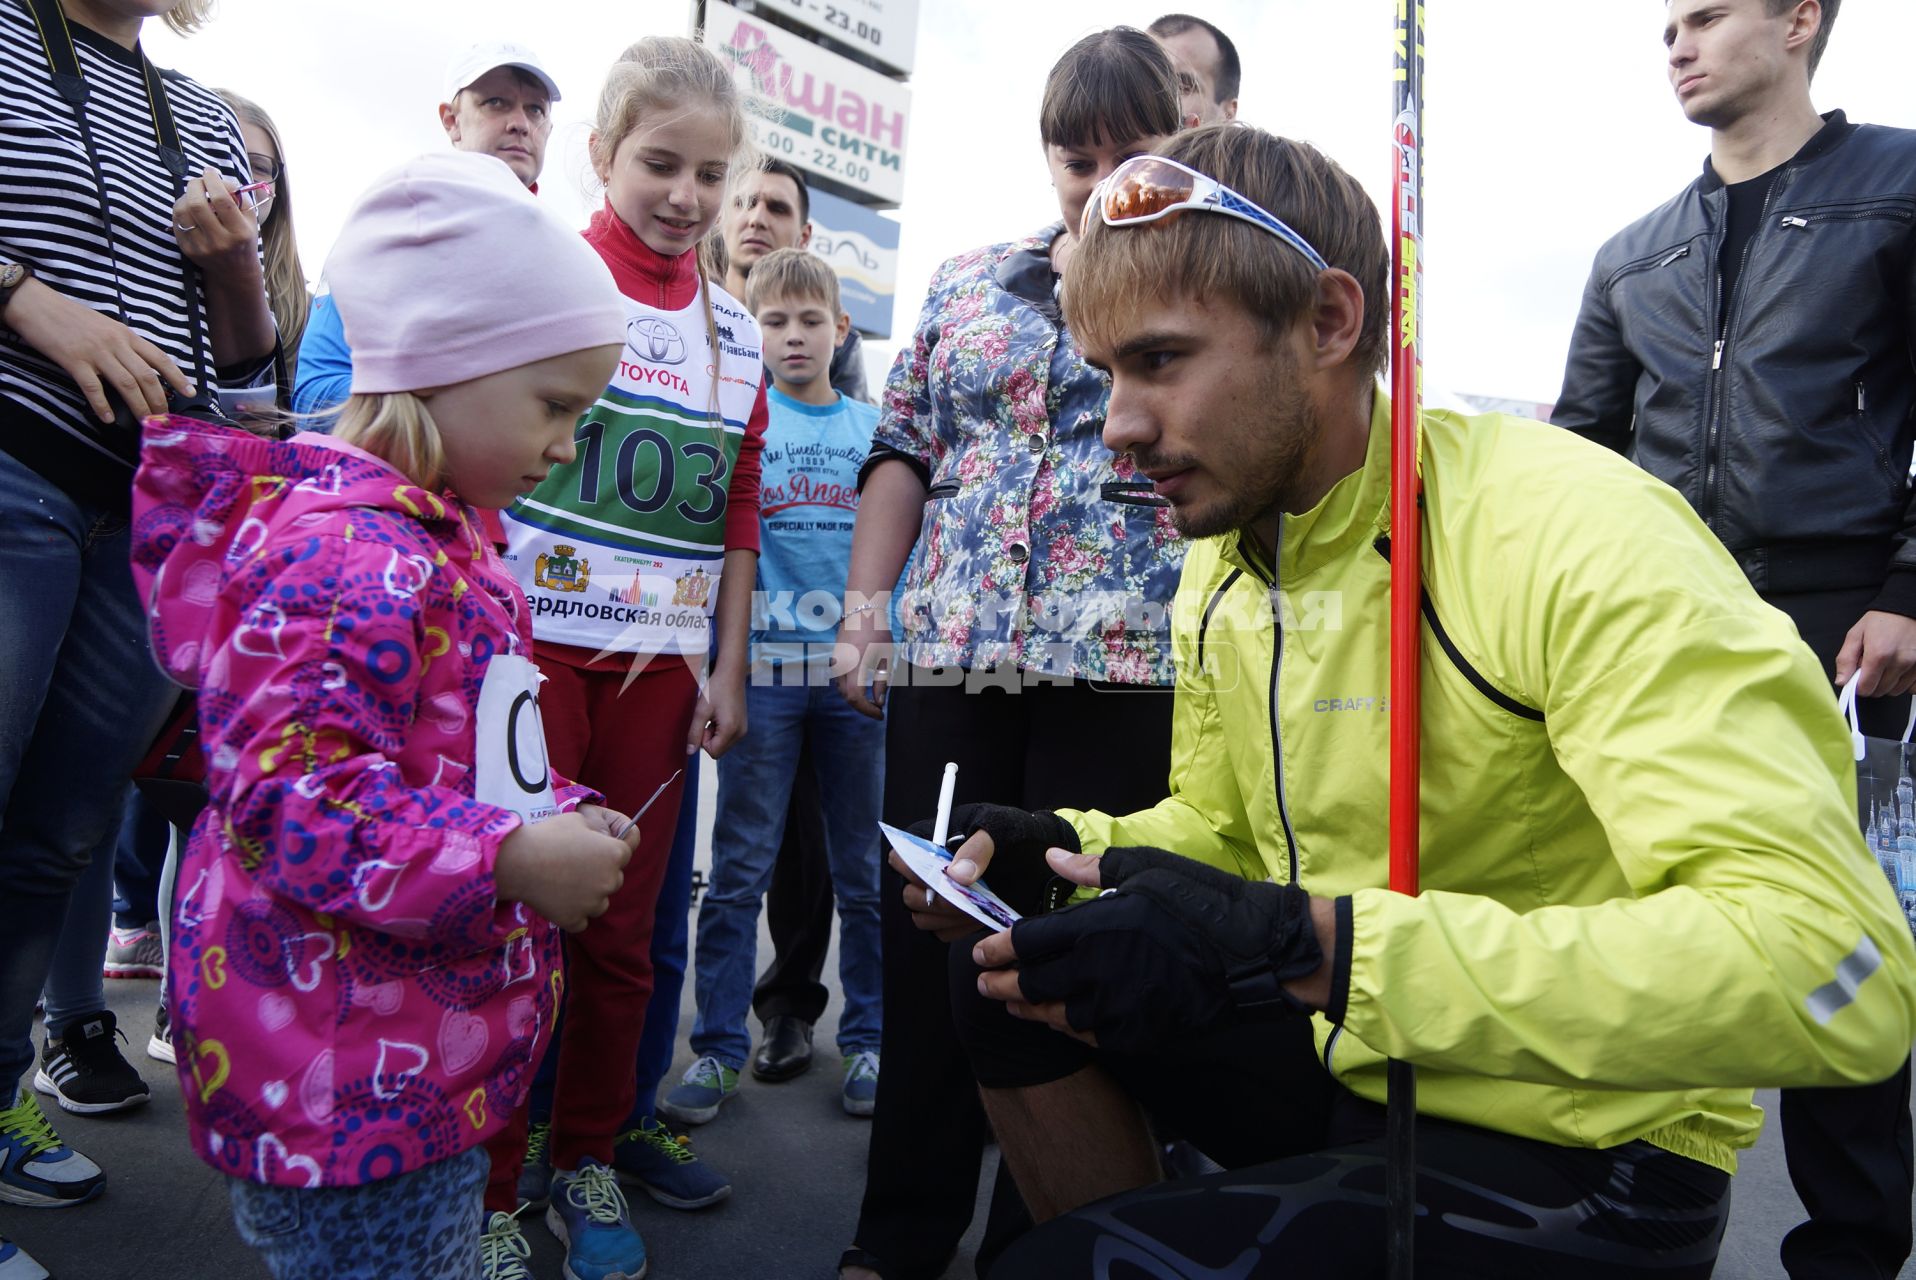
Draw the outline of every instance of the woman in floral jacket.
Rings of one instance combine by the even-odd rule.
[[[1147,504],[1150,487],[1101,442],[1108,380],[1083,360],[1058,311],[1057,286],[1091,189],[1123,159],[1150,150],[1180,126],[1176,73],[1152,37],[1122,26],[1084,38],[1059,60],[1048,79],[1039,126],[1063,219],[1030,237],[957,255],[935,273],[919,324],[892,371],[862,483],[840,652],[858,661],[840,687],[855,707],[887,720],[885,820],[902,827],[933,814],[944,762],[958,762],[956,799],[1034,808],[1115,806],[1126,811],[1164,796],[1168,783],[1172,671],[1168,615],[1184,554],[1165,508]],[[947,944],[915,927],[901,876],[887,869],[882,897],[884,961],[883,1062],[857,1243],[840,1262],[844,1276],[918,1277],[940,1274],[970,1222],[985,1127],[975,1085],[953,1031],[945,985]],[[884,596],[916,543],[893,641]],[[987,1254],[1006,1232],[989,1231]]]

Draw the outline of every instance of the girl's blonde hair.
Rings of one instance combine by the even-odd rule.
[[[163,22],[179,36],[188,36],[205,24],[211,16],[214,0],[183,0],[162,16]]]
[[[726,60],[703,45],[682,36],[647,36],[627,47],[611,68],[598,102],[590,145],[591,159],[595,173],[608,174],[619,144],[642,125],[704,104],[719,114],[726,124],[731,150],[726,179],[719,195],[720,214],[728,204],[734,176],[756,167],[757,154],[750,141],[747,126],[748,95],[741,91]],[[700,295],[715,367],[722,358],[709,284],[710,262],[700,245],[697,260]],[[719,421],[719,378],[712,377],[709,410],[716,426]]]
[[[293,376],[297,350],[308,318],[311,297],[303,271],[296,241],[286,152],[279,133],[271,118],[258,104],[230,90],[219,88],[216,92],[243,122],[249,123],[269,135],[280,167],[271,208],[261,229],[268,300],[284,350],[289,380]]]
[[[409,391],[371,394],[353,393],[345,402],[332,435],[388,462],[414,484],[433,493],[444,488],[449,479],[441,433],[423,400]]]
[[[747,151],[746,101],[727,62],[702,44],[683,36],[647,36],[627,47],[613,64],[598,101],[591,148],[595,168],[608,166],[618,145],[650,115],[671,113],[695,104],[708,104],[718,110],[726,120],[735,154],[732,167],[735,171]]]
[[[610,70],[595,113],[590,153],[595,172],[608,172],[619,143],[646,121],[706,104],[718,112],[727,124],[732,152],[727,178],[750,156],[742,97],[725,62],[703,46],[682,37],[647,37],[630,46]],[[448,482],[442,435],[421,397],[410,393],[354,394],[347,399],[332,435],[387,461],[419,487],[436,492]],[[713,356],[720,355],[716,322],[706,280],[701,272],[700,287]],[[718,378],[713,377],[711,410],[715,425],[723,429],[718,419]]]

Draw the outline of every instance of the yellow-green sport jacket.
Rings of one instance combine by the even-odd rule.
[[[1559,429],[1502,415],[1426,414],[1421,455],[1425,490],[1421,897],[1387,891],[1389,404],[1378,393],[1366,463],[1308,512],[1283,518],[1275,579],[1254,541],[1234,535],[1192,543],[1173,614],[1177,676],[1170,798],[1126,817],[1067,811],[1087,853],[1123,845],[1157,846],[1251,878],[1290,882],[1341,902],[1336,998],[1315,1020],[1321,1058],[1358,1095],[1383,1100],[1387,1054],[1418,1065],[1420,1112],[1563,1145],[1606,1148],[1639,1138],[1729,1172],[1761,1126],[1751,1087],[1862,1083],[1889,1076],[1909,1054],[1916,1021],[1916,949],[1894,897],[1860,837],[1850,740],[1828,680],[1785,616],[1765,605],[1677,493],[1617,456]]]

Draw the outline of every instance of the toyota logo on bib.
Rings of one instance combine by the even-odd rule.
[[[683,362],[686,356],[684,340],[677,329],[667,321],[659,317],[645,316],[631,320],[627,327],[627,341],[632,350],[644,360],[656,364],[675,365]]]

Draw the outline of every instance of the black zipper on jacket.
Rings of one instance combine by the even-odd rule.
[[[1289,817],[1285,791],[1283,754],[1278,711],[1278,700],[1283,649],[1285,636],[1279,603],[1278,567],[1281,563],[1283,526],[1281,515],[1272,558],[1272,578],[1268,585],[1274,631],[1274,646],[1268,702],[1272,737],[1276,801],[1281,824],[1287,844],[1290,885],[1297,885],[1299,880],[1297,840]]]
[[[1233,568],[1217,589],[1202,616],[1198,632],[1195,652],[1198,672],[1204,672],[1204,653],[1208,630],[1212,617],[1225,595],[1242,574],[1244,570]]]
[[[1730,344],[1736,318],[1748,290],[1748,267],[1756,244],[1770,220],[1771,209],[1779,193],[1787,187],[1793,175],[1794,165],[1785,168],[1770,186],[1755,225],[1743,248],[1739,264],[1737,296],[1723,301],[1724,316],[1714,344],[1708,386],[1708,402],[1705,417],[1703,452],[1704,471],[1701,510],[1707,527],[1720,538],[1720,482],[1723,465],[1721,456],[1727,400],[1726,379],[1723,370],[1724,356]],[[1715,302],[1723,292],[1720,248],[1714,256]],[[1728,195],[1725,191],[1725,233],[1728,219]]]
[[[1507,713],[1538,722],[1546,720],[1544,712],[1521,702],[1500,690],[1470,662],[1444,627],[1437,612],[1429,588],[1425,587],[1421,592],[1420,611],[1423,620],[1454,669],[1466,679],[1482,696]],[[1389,564],[1391,555],[1390,536],[1386,534],[1374,540],[1373,549]]]
[[[1818,223],[1852,221],[1885,218],[1902,222],[1916,221],[1916,210],[1906,198],[1872,198],[1843,202],[1830,202],[1802,207],[1797,213],[1781,217],[1779,226],[1807,229]]]

